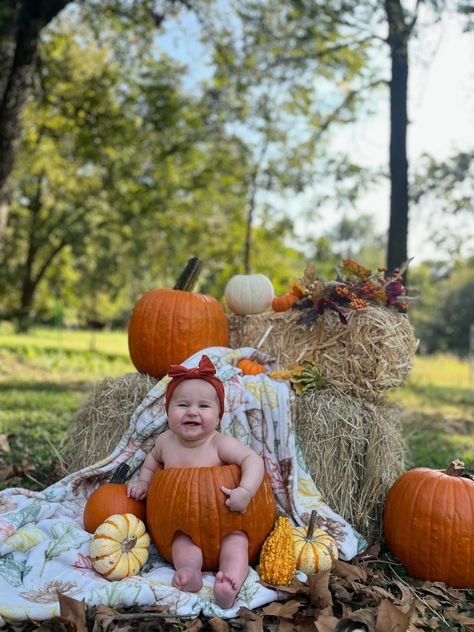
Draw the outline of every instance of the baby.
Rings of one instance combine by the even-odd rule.
[[[153,448],[145,459],[138,480],[128,483],[128,496],[142,500],[147,494],[150,482],[157,468],[184,467],[209,467],[234,463],[241,467],[241,478],[239,486],[233,489],[222,486],[221,490],[227,497],[225,504],[231,511],[244,513],[250,501],[262,483],[264,472],[263,459],[251,449],[234,438],[222,434],[217,430],[224,411],[224,388],[222,383],[215,375],[215,367],[207,356],[203,354],[198,368],[188,369],[180,365],[171,365],[169,375],[172,379],[167,388],[165,400],[169,429],[160,434]],[[219,558],[219,569],[215,577],[214,594],[217,603],[224,609],[231,608],[248,571],[248,539],[245,532],[238,530],[226,535],[222,540]],[[202,587],[202,570],[203,556],[201,550],[187,534],[177,531],[172,543],[172,559],[176,570],[171,584],[180,590],[194,592]]]

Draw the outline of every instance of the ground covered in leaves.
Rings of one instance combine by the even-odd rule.
[[[31,621],[8,625],[5,632],[114,632],[146,631],[193,632],[199,631],[230,632],[237,630],[256,632],[410,632],[437,630],[450,630],[465,632],[474,631],[474,592],[450,588],[440,582],[429,582],[407,578],[402,567],[387,553],[381,553],[377,545],[354,563],[337,562],[332,572],[309,577],[307,583],[295,579],[289,587],[278,587],[279,596],[283,599],[253,610],[242,608],[235,618],[224,620],[216,616],[210,619],[203,617],[179,617],[169,614],[163,606],[122,609],[103,606],[88,608],[82,602],[63,595],[58,595],[61,608],[61,616],[42,622]]]

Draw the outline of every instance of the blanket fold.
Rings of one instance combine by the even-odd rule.
[[[164,395],[169,378],[165,377],[152,388],[132,415],[129,426],[113,452],[100,462],[69,475],[39,493],[15,487],[0,492],[0,626],[9,621],[48,619],[59,614],[58,591],[91,605],[126,606],[165,605],[176,615],[217,615],[223,618],[233,617],[242,605],[250,609],[278,599],[278,593],[260,584],[256,568],[251,568],[233,607],[224,611],[213,601],[212,590],[214,574],[204,573],[202,589],[197,593],[181,592],[170,585],[174,570],[152,546],[149,560],[139,576],[112,582],[94,572],[88,552],[92,536],[82,528],[83,506],[92,491],[106,480],[121,462],[128,462],[135,476],[159,433],[166,428]],[[183,364],[188,367],[196,367],[203,352],[210,357],[225,388],[225,412],[221,422],[221,431],[233,436],[254,449],[264,459],[279,513],[288,515],[295,525],[306,524],[313,509],[317,511],[317,526],[327,531],[337,542],[340,559],[349,560],[366,548],[367,543],[347,522],[326,504],[304,464],[295,434],[296,403],[294,394],[288,383],[272,380],[265,374],[244,377],[236,365],[239,359],[250,356],[256,349],[250,348],[231,349],[224,347],[211,347],[191,356]]]

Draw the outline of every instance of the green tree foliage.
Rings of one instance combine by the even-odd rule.
[[[245,196],[245,155],[214,114],[209,98],[194,99],[180,90],[179,68],[164,58],[142,57],[134,74],[117,62],[108,48],[100,46],[83,26],[72,35],[70,22],[61,29],[49,31],[44,43],[36,96],[26,113],[23,144],[16,171],[16,194],[9,223],[7,264],[3,281],[9,290],[2,295],[9,298],[4,308],[15,309],[24,321],[31,318],[35,292],[55,266],[56,295],[61,296],[71,282],[75,296],[97,304],[96,297],[102,292],[118,296],[128,287],[127,304],[152,285],[170,282],[191,253],[211,258],[210,269],[224,259],[231,266],[236,256],[235,235],[239,233]]]
[[[412,278],[419,291],[419,300],[411,304],[409,311],[410,319],[414,325],[416,334],[420,341],[420,350],[425,353],[442,352],[451,352],[465,357],[469,352],[469,334],[470,328],[474,323],[474,257],[456,265],[451,271],[442,273],[437,264],[420,266],[413,271]]]
[[[2,312],[19,318],[21,327],[26,328],[33,317],[53,318],[58,304],[67,306],[66,316],[73,314],[78,322],[125,323],[135,300],[150,287],[171,285],[190,255],[199,255],[206,263],[200,287],[221,297],[227,278],[240,269],[244,236],[249,165],[247,148],[226,125],[226,115],[210,91],[203,89],[195,96],[183,89],[184,71],[178,64],[155,50],[131,49],[127,58],[118,55],[101,37],[98,41],[86,22],[78,24],[66,15],[45,33],[34,97],[26,111],[23,142],[15,173],[15,193],[8,230],[6,265],[2,267]],[[292,226],[268,221],[261,229],[265,235],[255,259],[256,266],[271,275],[268,253],[283,252],[291,259],[301,261],[303,257],[285,243]]]
[[[425,239],[435,247],[438,257],[452,262],[464,259],[474,252],[474,151],[469,152],[460,152],[443,161],[437,161],[427,155],[423,156],[414,177],[411,191],[413,204],[413,219],[424,226]]]

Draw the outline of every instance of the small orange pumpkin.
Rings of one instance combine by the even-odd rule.
[[[212,296],[191,292],[199,272],[201,263],[196,256],[189,260],[184,271],[173,289],[153,289],[143,295],[133,309],[128,328],[128,343],[131,360],[138,371],[160,378],[167,374],[170,364],[179,364],[193,354],[206,347],[228,345],[228,321],[222,305]]]
[[[291,292],[286,294],[273,298],[271,306],[273,311],[277,312],[281,312],[289,310],[295,302],[299,300],[299,296]]]
[[[276,506],[268,476],[266,473],[262,484],[250,502],[244,514],[232,511],[225,506],[226,495],[221,491],[221,486],[232,488],[239,486],[241,475],[240,467],[234,464],[209,467],[169,468],[156,471],[150,484],[147,499],[147,529],[158,550],[168,561],[172,562],[171,546],[176,531],[181,531],[190,536],[203,553],[203,570],[215,571],[218,569],[220,548],[223,537],[234,530],[241,530],[247,533],[249,544],[249,563],[253,564],[257,561],[262,545],[273,527],[276,517]]]
[[[237,362],[237,367],[241,370],[244,375],[255,375],[265,373],[266,371],[265,367],[259,363],[252,360],[248,358],[243,358]]]
[[[455,588],[474,587],[474,481],[461,476],[465,465],[459,461],[453,461],[446,470],[435,470],[421,467],[410,470],[400,476],[389,490],[384,509],[384,531],[387,542],[392,552],[403,564],[411,576],[431,581],[441,581]]]
[[[120,514],[131,513],[144,522],[146,514],[146,504],[144,500],[137,500],[127,496],[127,486],[125,482],[130,468],[126,463],[122,463],[116,470],[109,482],[97,488],[88,499],[85,505],[83,517],[84,529],[90,533],[94,533],[98,526],[104,522],[108,517],[114,514]]]

